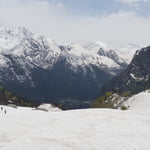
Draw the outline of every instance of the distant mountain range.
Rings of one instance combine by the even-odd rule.
[[[129,53],[117,50],[112,49],[107,46],[101,42],[89,42],[82,46],[79,44],[72,44],[65,46],[59,45],[53,41],[43,36],[38,35],[33,33],[25,28],[15,28],[11,29],[0,29],[0,84],[12,91],[23,97],[28,98],[34,101],[43,102],[62,103],[63,106],[68,108],[85,107],[89,102],[97,97],[101,91],[101,87],[107,82],[114,77],[123,71],[127,67],[130,62],[132,58]],[[142,78],[140,77],[135,75],[135,78]]]

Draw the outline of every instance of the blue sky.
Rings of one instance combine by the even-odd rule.
[[[115,12],[119,10],[121,6],[120,3],[114,1],[108,0],[54,0],[56,1],[51,1],[56,4],[56,3],[60,3],[64,5],[66,7],[67,11],[75,14],[86,15],[98,15],[106,13],[110,13]]]
[[[63,44],[68,44],[73,42],[84,43],[90,41],[96,41],[100,40],[114,47],[126,47],[129,45],[138,45],[145,46],[150,45],[150,0],[0,0],[0,27],[13,27],[22,26],[28,28],[34,32],[40,34],[44,35],[54,40],[58,43]]]
[[[149,15],[150,11],[150,1],[148,0],[47,0],[51,3],[56,4],[61,4],[65,7],[68,12],[78,15],[99,15],[115,13],[121,10],[128,11],[133,11],[139,14],[144,16]],[[43,1],[45,0],[40,0]]]

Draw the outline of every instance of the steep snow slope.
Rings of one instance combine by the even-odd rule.
[[[28,108],[21,108],[15,109],[4,106],[7,111],[7,115],[0,111],[0,149],[5,150],[39,150],[43,149],[60,150],[117,150],[150,150],[150,116],[150,111],[147,112],[139,110],[137,112],[133,111],[127,111],[98,109],[80,110],[73,111],[51,112],[46,112],[35,110]]]
[[[129,110],[144,111],[142,112],[146,111],[145,112],[149,111],[150,113],[150,91],[148,90],[149,91],[142,92],[131,97],[124,103],[125,106],[129,106]]]

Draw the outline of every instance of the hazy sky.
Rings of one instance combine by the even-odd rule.
[[[26,27],[36,33],[44,35],[54,40],[59,43],[68,44],[72,42],[78,42],[80,43],[88,41],[95,41],[100,40],[105,42],[113,46],[118,47],[122,47],[126,46],[130,43],[140,45],[150,45],[150,0],[0,0],[0,27],[18,27],[16,26]]]

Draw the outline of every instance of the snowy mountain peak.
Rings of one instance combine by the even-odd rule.
[[[16,45],[20,44],[21,41],[24,40],[24,37],[30,37],[28,33],[27,35],[28,32],[27,31],[26,33],[24,28],[17,28],[7,29],[1,28],[0,31],[0,50],[1,52],[4,51],[10,50],[14,48]]]
[[[109,46],[105,43],[101,41],[97,41],[95,42],[98,46],[99,44],[99,48],[100,46],[102,49],[109,50],[111,49],[110,46]]]
[[[106,50],[110,50],[111,48],[105,43],[101,41],[97,41],[93,42],[87,42],[84,46],[86,49],[94,51],[97,51],[101,48]]]
[[[25,28],[19,27],[20,28],[0,29],[0,53],[3,55],[12,55],[23,58],[24,59],[37,66],[45,69],[49,68],[49,69],[53,67],[62,57],[65,58],[66,63],[67,63],[71,66],[72,70],[73,68],[76,72],[79,67],[83,68],[93,65],[97,67],[106,71],[106,72],[110,70],[111,74],[115,74],[120,70],[126,65],[129,63],[127,57],[119,51],[110,49],[108,45],[101,41],[93,42],[89,42],[85,45],[83,46],[77,43],[71,44],[67,46],[61,46],[59,45],[55,42],[43,36],[32,33],[31,31]]]
[[[34,64],[43,68],[45,68],[51,65],[53,62],[57,54],[57,57],[61,52],[61,50],[57,44],[53,41],[49,39],[39,35],[35,34],[28,30],[29,29],[18,27],[20,28],[2,29],[0,31],[0,53],[4,55],[6,54],[8,55],[12,55],[20,57],[22,57],[27,60]],[[45,63],[48,61],[49,64]]]
[[[21,27],[17,27],[19,28],[1,28],[0,31],[0,35],[2,39],[2,37],[5,38],[17,38],[21,40],[21,39],[29,37],[27,38],[29,38],[34,35],[33,34],[30,30],[26,29],[28,28]]]
[[[79,58],[80,57],[81,58],[85,56],[86,58],[86,56],[90,56],[91,57],[93,55],[95,55],[95,53],[91,51],[88,50],[81,45],[76,43],[72,43],[72,44],[67,46],[66,49],[66,50],[69,55],[74,55],[74,56]]]
[[[23,46],[25,49],[25,47],[29,49],[35,50],[39,48],[41,49],[39,50],[45,50],[49,49],[55,51],[60,51],[57,44],[53,41],[43,36],[32,33],[31,31],[27,29],[22,27],[17,27],[19,28],[11,28],[7,29],[1,28],[0,31],[0,50],[2,51],[0,52],[9,50],[10,52],[10,53],[15,49],[20,49],[20,51],[23,50]]]

